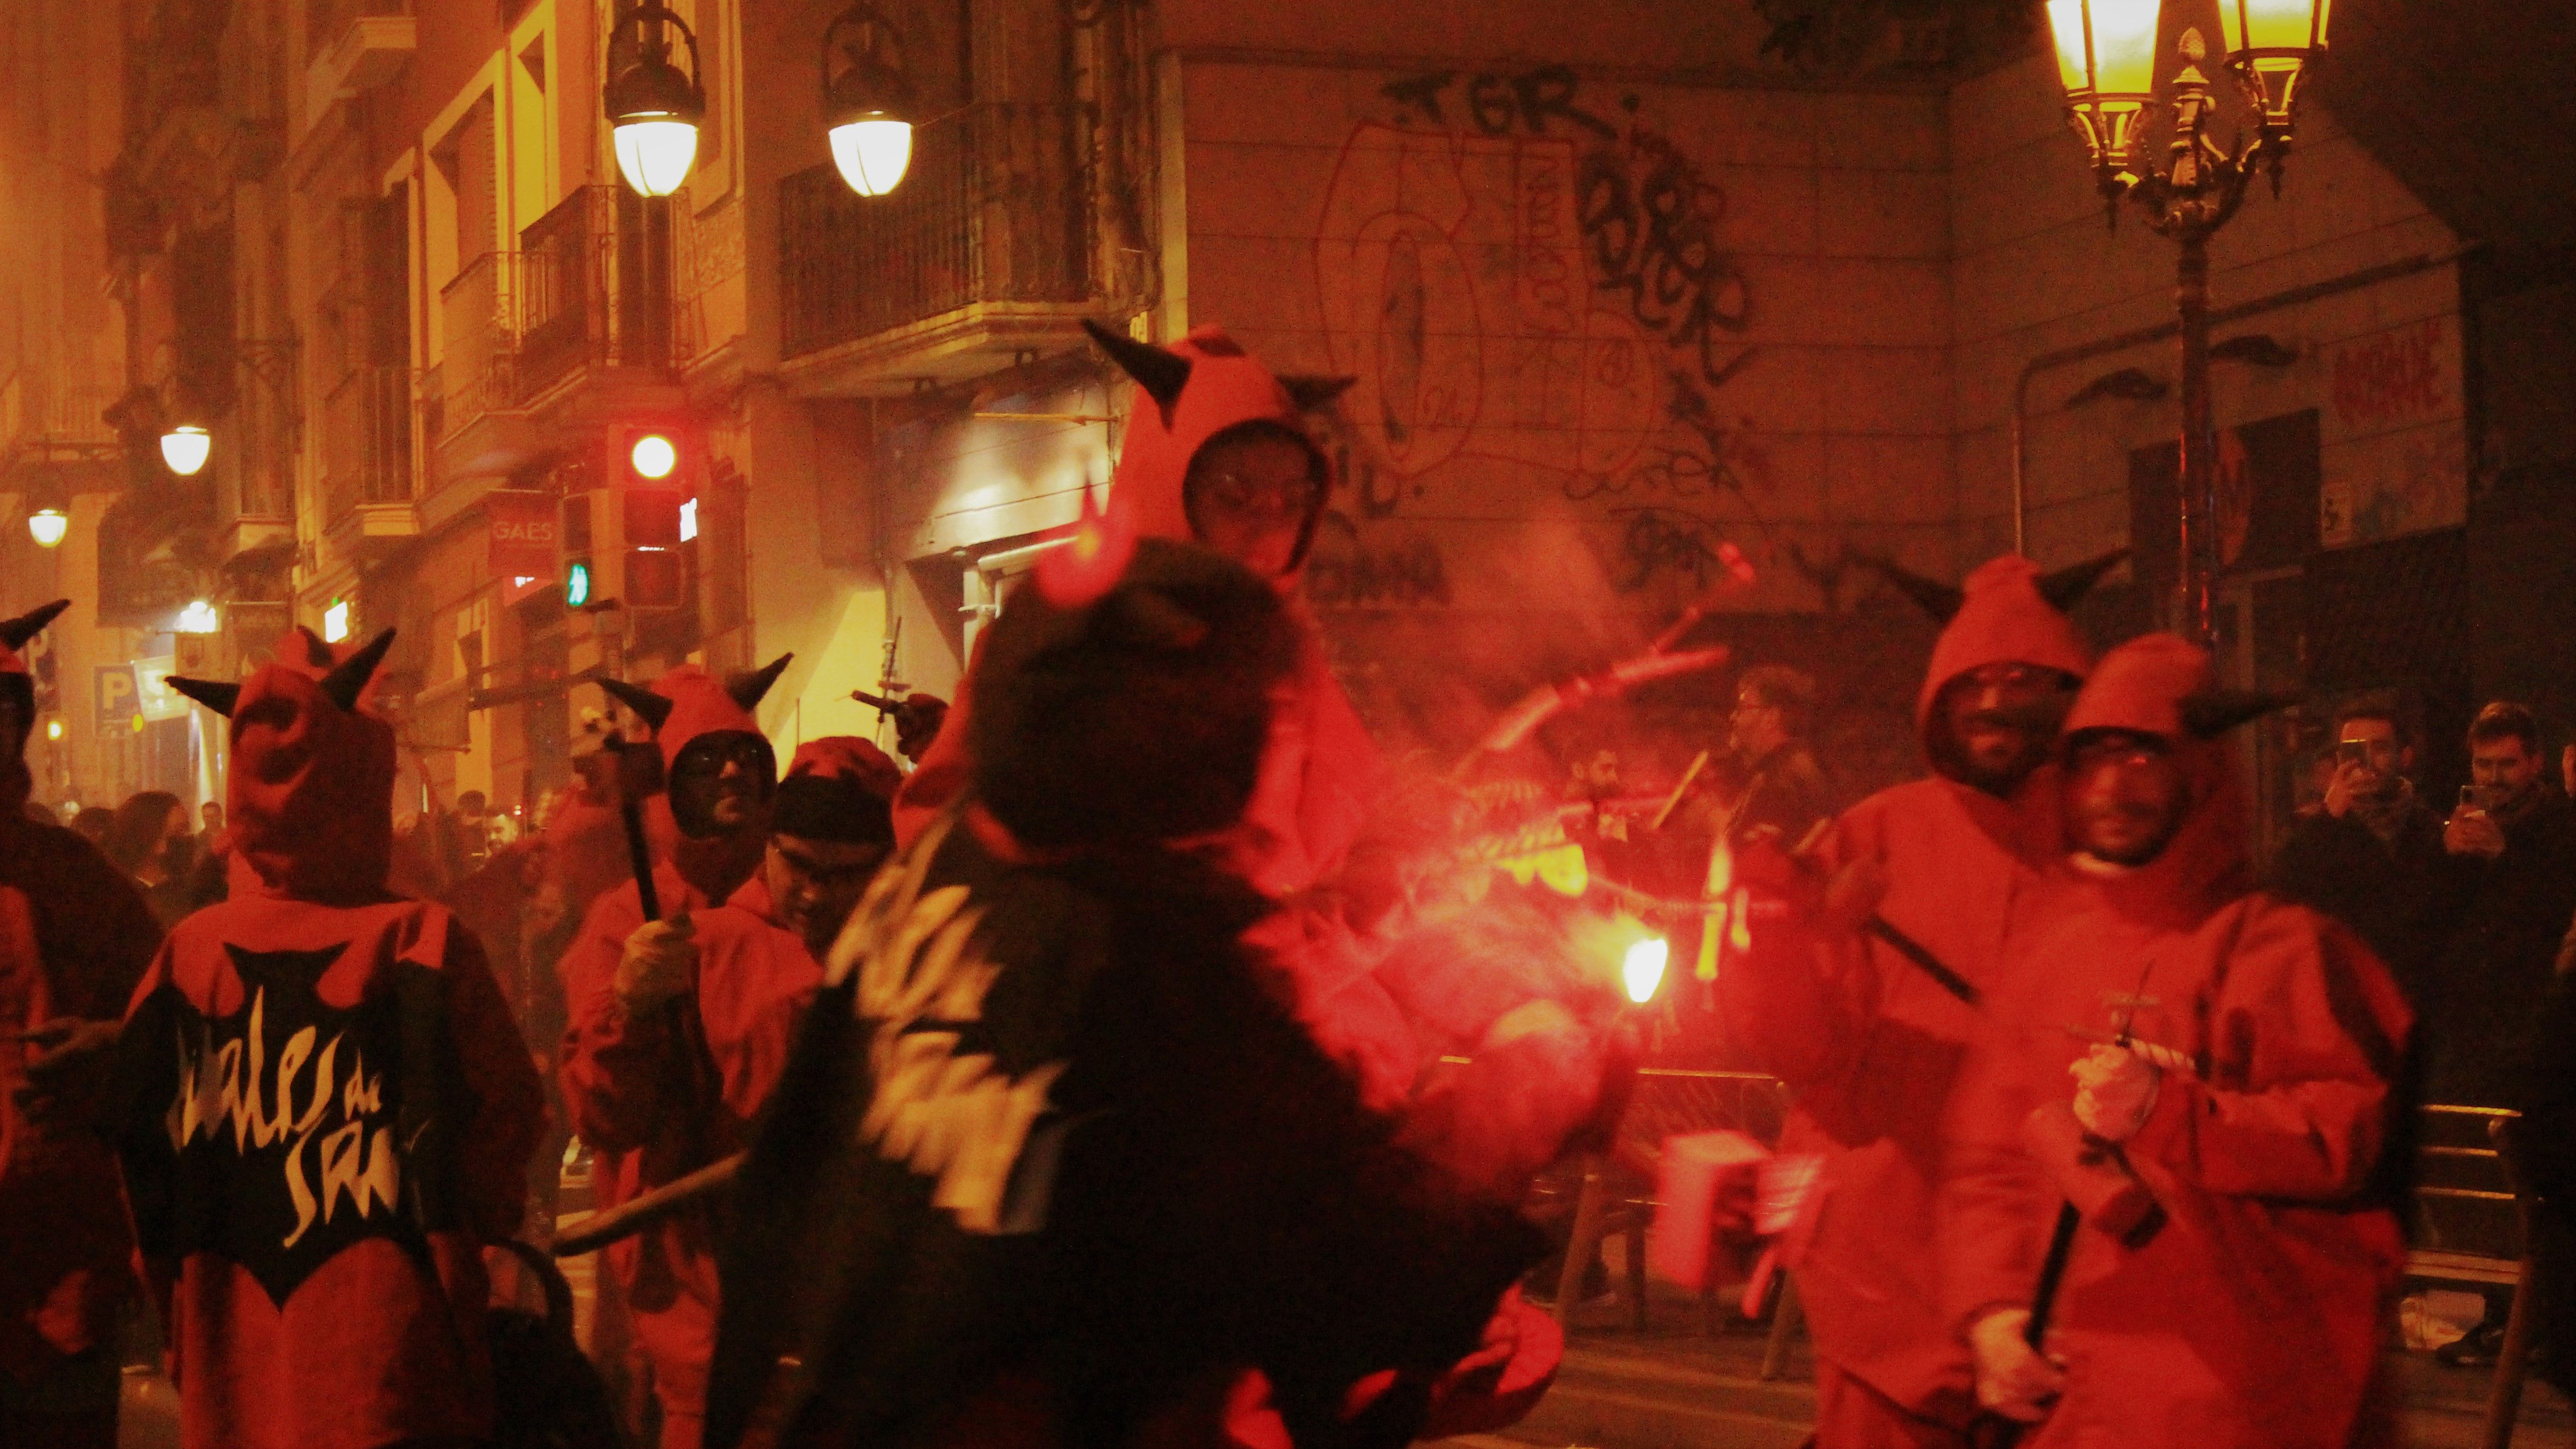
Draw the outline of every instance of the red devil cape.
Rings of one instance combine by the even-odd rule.
[[[2005,986],[1953,1103],[1937,1240],[1945,1252],[1947,1315],[1957,1331],[1992,1308],[2028,1306],[2060,1195],[2022,1146],[2022,1123],[2036,1107],[2072,1099],[2068,1066],[2090,1048],[2072,1033],[2127,1033],[2198,1064],[2198,1071],[2164,1070],[2147,1125],[2124,1145],[2127,1161],[2170,1220],[2136,1249],[2093,1227],[2081,1229],[2056,1307],[2057,1343],[2070,1368],[2069,1389],[2029,1445],[2318,1449],[2376,1440],[2357,1430],[2404,1251],[2394,1214],[2363,1199],[2389,1125],[2390,1087],[2411,1021],[2391,977],[2355,935],[2312,911],[2245,889],[2243,794],[2222,746],[2185,727],[2181,703],[2209,686],[2208,656],[2170,636],[2149,636],[2108,654],[2069,717],[2068,730],[2121,729],[2163,738],[2185,767],[2194,806],[2176,838],[2153,863],[2128,871],[2055,869],[2014,948]]]
[[[365,1449],[411,1438],[477,1437],[490,1431],[490,1369],[484,1348],[481,1243],[516,1231],[527,1159],[543,1121],[540,1084],[476,942],[443,908],[386,894],[394,752],[391,729],[355,703],[389,636],[329,673],[273,663],[239,687],[173,683],[233,717],[229,809],[251,886],[180,923],[136,994],[120,1049],[119,1145],[142,1263],[163,1312],[188,1441],[260,1449]]]
[[[160,941],[160,927],[129,880],[75,832],[24,816],[30,781],[19,754],[21,740],[0,738],[0,924],[0,1225],[0,1375],[31,1378],[59,1366],[63,1357],[113,1342],[115,1307],[131,1288],[131,1241],[121,1209],[114,1156],[95,1135],[68,1124],[29,1120],[16,1101],[28,1049],[5,1039],[59,1017],[111,1022],[119,1017]],[[53,604],[0,626],[0,702],[20,705],[19,724],[32,725],[33,685],[17,650],[63,607]]]
[[[1924,1246],[1931,1241],[1939,1118],[1979,1015],[1881,941],[1850,936],[1815,943],[1796,930],[1755,928],[1756,950],[1719,985],[1761,1062],[1797,1092],[1780,1151],[1823,1157],[1816,1185],[1784,1242],[1820,1358],[1908,1412],[1962,1429],[1976,1411],[1968,1355],[1942,1314],[1937,1259]],[[1938,774],[1883,791],[1844,813],[1822,851],[1828,868],[1874,860],[1889,882],[1879,913],[1990,997],[1998,982],[2005,939],[2057,844],[2054,773],[2043,769],[2010,801]],[[1916,711],[1929,753],[1937,760],[1935,701],[1948,681],[1990,663],[2028,663],[2082,676],[2090,657],[2072,624],[2043,594],[2037,568],[2009,555],[1972,572],[1935,647]]]

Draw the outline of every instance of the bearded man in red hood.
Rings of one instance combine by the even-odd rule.
[[[393,638],[390,630],[333,666],[273,662],[239,685],[172,678],[171,686],[231,719],[230,811],[237,840],[232,894],[175,927],[136,994],[119,1044],[120,1076],[112,1112],[142,1265],[160,1308],[190,1449],[358,1449],[476,1443],[493,1431],[492,1372],[485,1340],[483,1245],[513,1235],[522,1215],[525,1161],[543,1125],[538,1078],[477,942],[444,907],[390,895],[395,735],[359,698]]]
[[[1816,1347],[1820,1449],[1964,1449],[1975,1406],[1969,1357],[1943,1316],[1931,1237],[1940,1112],[1979,1016],[1966,996],[1992,992],[2018,905],[2054,853],[2055,788],[2043,765],[2090,654],[2063,608],[2120,559],[2116,554],[2048,576],[2014,555],[1987,562],[1957,590],[1889,570],[1898,583],[1945,622],[1918,698],[1916,719],[1934,774],[1865,799],[1838,819],[1819,854],[1832,881],[1817,934],[1788,923],[1755,931],[1756,950],[1718,982],[1722,998],[1760,1064],[1792,1086],[1796,1100],[1780,1151],[1818,1158],[1817,1178],[1784,1242]],[[1892,944],[1857,929],[1873,910],[1957,978],[1947,986]]]
[[[1979,1398],[1990,1411],[2037,1426],[2026,1443],[2128,1449],[2330,1449],[2388,1442],[2389,1423],[2368,1401],[2405,1250],[2390,1198],[2372,1179],[2396,1103],[2391,1090],[2412,1021],[2392,977],[2356,934],[2311,910],[2248,889],[2245,798],[2219,735],[2272,703],[2214,690],[2208,654],[2167,634],[2136,640],[2108,654],[2069,714],[2063,749],[2063,805],[2068,845],[2015,944],[2006,987],[1952,1106],[1939,1233],[1952,1324],[1974,1348]],[[2044,1253],[2062,1200],[2079,1203],[2045,1356],[2025,1341]]]
[[[130,880],[75,831],[30,820],[23,809],[33,784],[22,755],[35,720],[33,681],[18,651],[69,604],[62,600],[0,624],[0,1222],[9,1225],[0,1239],[0,1449],[113,1449],[120,1378],[114,1343],[115,1310],[132,1289],[130,1238],[119,1198],[114,1155],[81,1118],[112,1051],[122,1013],[160,940],[161,929]]]
[[[652,727],[669,792],[648,807],[668,822],[669,853],[653,867],[654,894],[663,919],[648,920],[632,878],[596,897],[561,965],[569,1024],[558,1053],[559,1081],[572,1127],[595,1151],[594,1180],[604,1210],[740,1149],[745,1124],[774,1083],[796,1016],[820,979],[800,940],[779,941],[763,876],[776,812],[795,798],[781,795],[774,754],[751,712],[790,660],[784,655],[759,671],[722,682],[692,664],[669,671],[647,689],[610,681],[604,687]],[[692,1210],[606,1250],[661,1408],[663,1449],[692,1449],[699,1443],[719,1296],[714,1217]],[[749,892],[759,910],[718,909]]]

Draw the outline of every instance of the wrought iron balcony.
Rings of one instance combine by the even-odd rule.
[[[0,476],[5,476],[22,467],[102,458],[120,446],[116,431],[102,416],[115,403],[118,393],[105,387],[53,385],[37,374],[14,373],[0,384]]]
[[[622,185],[582,187],[522,231],[518,262],[517,396],[531,402],[583,370],[632,369],[657,374],[667,371],[672,359],[670,244],[667,221],[659,221]]]
[[[322,448],[325,531],[334,548],[348,557],[373,558],[394,551],[419,534],[413,444],[414,379],[409,369],[395,366],[367,366],[353,370],[326,396]]]
[[[904,182],[890,197],[858,198],[827,163],[781,181],[781,351],[822,391],[863,390],[916,376],[980,373],[1017,352],[1064,338],[1100,296],[1091,110],[1079,104],[990,104],[971,106],[915,130],[913,160]]]

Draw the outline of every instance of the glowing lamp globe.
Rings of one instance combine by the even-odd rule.
[[[622,178],[642,197],[668,197],[684,184],[693,167],[700,129],[695,121],[668,117],[647,117],[622,120],[612,128],[616,157]]]
[[[912,124],[906,120],[880,116],[848,121],[831,128],[828,134],[834,163],[840,175],[859,197],[886,196],[898,186],[907,171],[912,149]]]
[[[66,537],[69,519],[62,509],[47,507],[30,514],[27,521],[31,538],[40,547],[50,549],[60,545]]]
[[[210,457],[211,439],[208,429],[194,424],[180,424],[172,427],[160,437],[160,449],[166,464],[173,473],[182,476],[193,476],[204,468]]]
[[[602,93],[620,173],[631,188],[644,197],[668,197],[684,184],[694,163],[705,106],[704,91],[695,77],[699,60],[694,36],[676,14],[660,3],[649,3],[618,19],[609,52],[614,67],[629,25],[633,27],[633,48],[625,53],[632,58],[612,74]],[[687,73],[672,62],[671,30],[687,44],[691,65]]]
[[[635,473],[647,479],[658,480],[668,477],[677,465],[678,457],[675,445],[669,438],[660,434],[648,433],[636,439],[630,451],[630,461]]]
[[[174,632],[191,635],[210,635],[220,631],[219,617],[213,605],[206,599],[193,600],[181,610],[174,625]]]
[[[2070,114],[2104,180],[2134,175],[2144,110],[2153,97],[2161,0],[2048,0],[2047,10]]]
[[[902,181],[911,159],[916,98],[902,60],[902,40],[892,22],[863,2],[843,13],[825,30],[822,46],[822,110],[835,167],[857,196],[872,197],[888,195]]]
[[[2331,0],[2219,0],[2230,64],[2253,78],[2262,91],[2265,125],[2281,131],[2288,128],[2297,85],[2308,64],[2326,50]]]

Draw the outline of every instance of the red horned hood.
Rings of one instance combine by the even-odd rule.
[[[360,704],[361,695],[393,638],[391,629],[326,672],[310,662],[272,661],[238,686],[174,678],[171,686],[230,718],[232,746],[228,783],[229,823],[235,850],[265,888],[278,895],[334,903],[360,902],[384,897],[392,850],[391,799],[395,776],[395,738],[391,726]]]
[[[1917,730],[1928,728],[1935,699],[1944,685],[1964,673],[1995,663],[2022,663],[2054,669],[2081,679],[2091,666],[2091,653],[2072,620],[2042,592],[2043,574],[2030,560],[2009,554],[1989,561],[1969,574],[1957,596],[1956,610],[1938,637],[1917,705]]]
[[[2275,698],[2218,688],[2209,653],[2169,633],[2132,639],[2105,654],[2081,690],[2065,722],[2066,739],[2096,730],[2118,730],[2162,739],[2182,767],[2190,789],[2190,812],[2165,852],[2122,882],[2123,894],[2151,897],[2163,908],[2180,908],[2195,917],[2243,892],[2250,868],[2248,803],[2241,777],[2223,735],[2281,701]]]
[[[1300,413],[1339,392],[1342,380],[1280,377],[1249,355],[1217,324],[1204,324],[1167,348],[1136,342],[1122,334],[1092,326],[1092,337],[1137,380],[1108,504],[1112,527],[1136,536],[1195,542],[1185,509],[1184,482],[1191,459],[1216,436],[1251,422],[1278,424],[1313,449]],[[1328,490],[1319,488],[1299,539],[1289,578],[1304,563]],[[1318,477],[1327,477],[1325,459],[1315,452]]]
[[[68,600],[56,600],[17,618],[0,621],[0,705],[14,706],[15,730],[31,731],[34,724],[34,683],[27,664],[18,651],[70,605]],[[13,817],[21,813],[32,792],[33,780],[24,763],[25,735],[0,738],[0,810]]]
[[[665,767],[672,765],[685,747],[702,736],[720,732],[762,733],[753,711],[793,656],[787,653],[761,669],[720,681],[695,664],[685,664],[666,672],[646,689],[613,680],[601,681],[604,688],[650,724]]]

